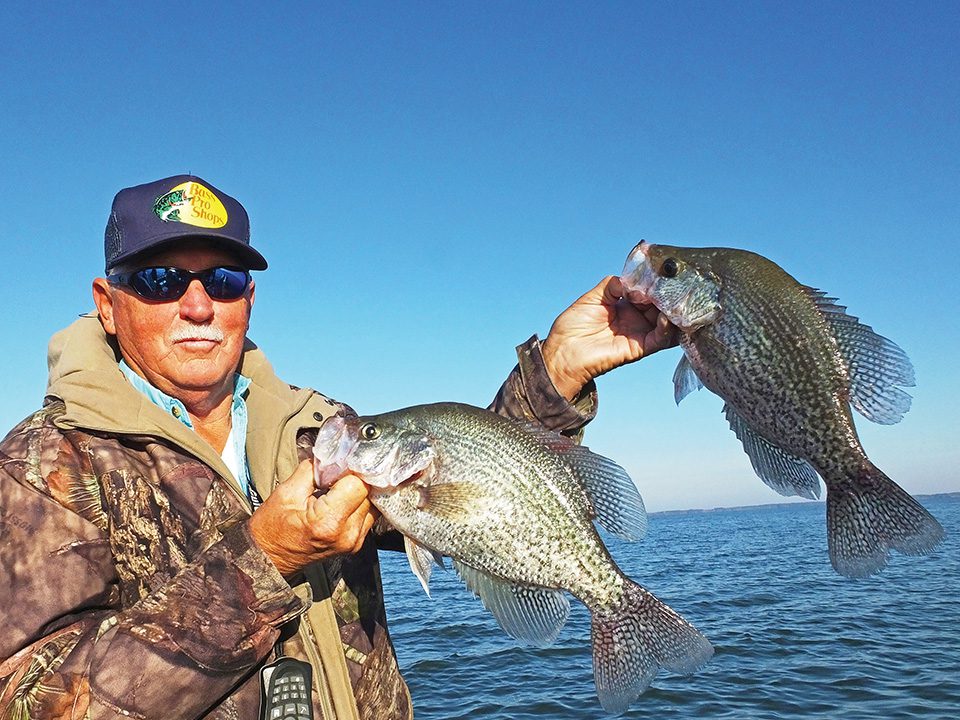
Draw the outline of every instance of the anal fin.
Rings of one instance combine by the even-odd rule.
[[[781,495],[790,496],[794,495],[810,499],[817,499],[820,495],[820,482],[817,473],[807,461],[792,455],[777,447],[755,432],[729,404],[725,404],[724,411],[731,428],[742,444],[756,473],[764,483]]]
[[[492,613],[503,630],[512,637],[526,643],[541,646],[550,644],[555,640],[566,621],[569,614],[569,603],[563,591],[554,589],[515,583],[495,577],[454,559],[453,565],[469,589],[480,598],[486,608]]]

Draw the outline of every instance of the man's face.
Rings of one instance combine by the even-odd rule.
[[[216,394],[232,387],[233,374],[238,367],[254,298],[254,288],[252,282],[243,296],[233,301],[211,300],[198,279],[194,279],[180,299],[167,302],[155,302],[144,299],[125,286],[110,285],[98,278],[94,283],[94,295],[105,330],[116,336],[126,362],[153,385],[169,395],[183,399],[185,395],[209,392]],[[137,267],[175,267],[192,271],[199,271],[218,266],[239,266],[237,259],[226,251],[201,244],[163,251],[137,263]]]

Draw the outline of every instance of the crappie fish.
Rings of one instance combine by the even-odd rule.
[[[368,482],[370,500],[404,537],[410,566],[428,593],[431,565],[448,555],[468,588],[480,597],[508,635],[531,644],[548,644],[557,637],[569,614],[566,590],[584,602],[592,614],[592,638],[596,689],[604,709],[619,714],[648,687],[660,666],[682,673],[693,672],[713,655],[710,643],[686,620],[620,571],[591,523],[594,518],[611,533],[634,540],[646,531],[646,513],[633,481],[618,465],[561,435],[467,405],[444,403],[412,407],[371,417],[336,417],[327,420],[320,430],[314,450],[316,475],[349,470]]]
[[[914,373],[908,357],[899,347],[860,322],[824,293],[800,284],[776,264],[753,252],[724,248],[682,248],[640,242],[629,254],[621,278],[626,298],[636,304],[653,304],[681,330],[680,341],[684,354],[674,374],[675,402],[704,385],[725,400],[724,413],[761,479],[780,494],[816,498],[821,494],[818,475],[826,482],[828,545],[832,566],[843,575],[860,578],[879,571],[887,564],[890,548],[909,555],[928,554],[944,537],[943,528],[921,505],[868,460],[857,436],[850,405],[872,422],[894,424],[909,410],[911,399],[900,387],[914,385]]]

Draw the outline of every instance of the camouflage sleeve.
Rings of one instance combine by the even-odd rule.
[[[304,610],[309,602],[295,594],[252,540],[246,522],[238,522],[174,575],[152,579],[146,594],[125,607],[107,530],[59,492],[64,477],[79,477],[85,469],[80,454],[54,432],[41,428],[9,436],[0,447],[0,615],[5,632],[0,637],[0,718],[127,718],[200,717],[216,704],[269,652],[279,633],[279,625]]]
[[[596,415],[597,401],[596,387],[593,381],[587,384],[576,398],[571,402],[558,393],[547,372],[542,355],[539,338],[535,335],[517,348],[518,363],[501,387],[489,409],[507,417],[534,421],[551,430],[559,432],[579,440],[586,425]]]

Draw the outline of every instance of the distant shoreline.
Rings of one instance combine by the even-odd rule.
[[[719,506],[711,508],[701,508],[666,510],[649,512],[647,516],[652,517],[663,515],[699,514],[723,511],[757,510],[772,509],[795,505],[825,505],[825,500],[798,500],[785,502],[765,503],[753,505],[725,506]],[[960,490],[951,492],[913,495],[917,499],[940,497],[954,497],[960,500]]]

